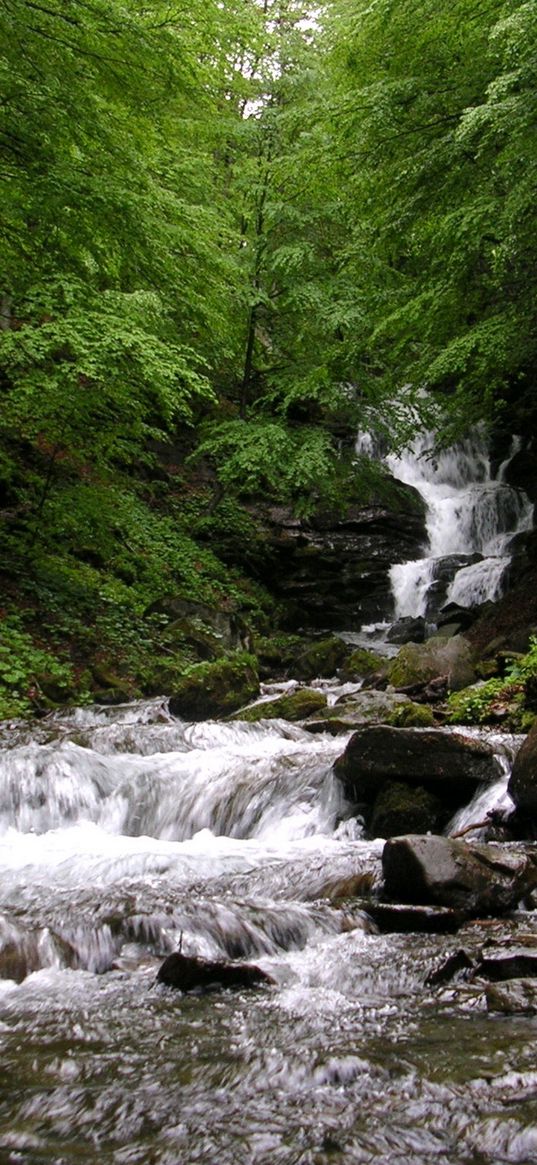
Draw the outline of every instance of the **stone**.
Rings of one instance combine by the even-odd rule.
[[[172,715],[188,720],[197,721],[226,716],[252,701],[260,692],[256,658],[246,653],[238,652],[227,657],[214,662],[195,665],[176,683],[169,701],[169,708]]]
[[[383,851],[382,860],[386,896],[400,902],[450,906],[470,917],[502,914],[516,908],[521,899],[537,884],[537,865],[535,855],[522,847],[513,848],[494,844],[473,844],[434,835],[409,835],[388,840]]]
[[[352,736],[343,754],[336,762],[334,768],[348,799],[358,805],[371,804],[387,781],[400,781],[427,789],[442,798],[445,803],[456,806],[467,802],[480,784],[493,782],[499,774],[498,763],[490,746],[460,733],[453,733],[438,729],[393,728],[385,725],[373,725],[361,729]]]
[[[398,689],[410,687],[420,684],[424,685],[440,677],[446,677],[447,688],[451,691],[456,691],[473,683],[476,677],[472,659],[472,650],[466,638],[462,634],[447,638],[440,635],[431,638],[424,644],[408,643],[403,646],[396,657],[390,661],[387,671],[388,682]]]
[[[193,992],[200,993],[224,989],[254,988],[274,982],[268,974],[255,965],[209,960],[200,957],[184,955],[180,952],[176,952],[166,957],[157,974],[157,982],[177,989],[185,993]]]
[[[369,900],[363,903],[363,908],[376,925],[380,933],[422,933],[445,934],[455,933],[461,925],[461,915],[451,908],[388,903]]]
[[[515,804],[517,810],[533,819],[537,817],[537,723],[535,723],[529,732],[515,759],[508,787],[508,791]]]
[[[518,1014],[537,1014],[537,982],[530,978],[515,978],[508,982],[499,984],[493,983],[487,984],[485,991],[487,1009],[492,1012],[498,1012],[509,1015]]]
[[[442,810],[442,805],[438,798],[421,787],[413,787],[400,782],[389,782],[383,786],[374,803],[370,820],[366,820],[371,837],[389,838],[404,833],[425,833],[437,829],[444,823],[446,815]]]
[[[426,541],[424,505],[418,493],[413,488],[385,477],[390,496],[388,504],[349,505],[345,514],[318,514],[309,519],[298,519],[290,507],[278,506],[268,507],[258,517],[264,519],[268,558],[263,581],[282,604],[283,625],[291,631],[307,627],[354,628],[383,618],[391,600],[389,573],[392,563],[419,557]]]
[[[388,721],[389,725],[393,727],[435,727],[435,720],[433,710],[428,704],[420,704],[408,701],[397,706],[390,715]]]
[[[289,676],[297,680],[310,681],[319,677],[333,677],[349,655],[349,649],[342,639],[332,635],[332,637],[315,642],[304,651],[296,655],[288,670]]]
[[[327,701],[326,695],[319,691],[305,688],[287,693],[275,699],[259,703],[233,714],[232,719],[250,722],[256,722],[263,719],[279,718],[293,722],[298,721],[318,712],[326,707]]]
[[[355,649],[339,668],[339,675],[343,681],[353,681],[376,675],[381,675],[387,668],[388,660],[378,653],[362,647]]]
[[[537,978],[537,949],[532,950],[525,947],[511,947],[506,950],[494,951],[482,956],[476,968],[476,973],[493,981],[502,981],[517,978]]]
[[[467,972],[473,972],[475,965],[474,959],[462,947],[458,950],[453,952],[433,971],[428,975],[425,981],[427,986],[436,986],[450,982],[457,977],[462,974],[467,978]],[[456,915],[460,925],[460,915]]]
[[[386,638],[388,642],[396,644],[405,644],[410,642],[417,643],[423,643],[426,636],[426,623],[423,617],[414,617],[408,616],[400,619],[394,623],[388,632]]]

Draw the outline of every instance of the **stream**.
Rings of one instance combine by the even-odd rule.
[[[0,982],[0,1161],[10,1163],[178,1164],[327,1165],[334,1162],[476,1163],[531,1162],[537,1154],[537,1078],[533,1050],[537,1020],[487,1014],[482,983],[429,988],[424,981],[452,949],[476,947],[488,938],[537,933],[533,914],[523,912],[508,921],[469,924],[455,936],[380,935],[344,891],[378,884],[382,841],[362,841],[360,823],[349,819],[330,768],[347,738],[314,735],[282,721],[186,724],[169,716],[165,699],[121,707],[82,709],[10,731],[0,770],[1,843],[0,934],[4,977]],[[154,983],[162,957],[180,946],[184,953],[256,961],[276,983],[260,990],[185,996]]]
[[[483,982],[462,980],[432,988],[426,980],[460,946],[471,952],[492,941],[537,941],[537,917],[522,910],[507,919],[468,922],[456,935],[381,934],[355,899],[379,888],[383,840],[364,840],[360,820],[353,819],[331,768],[348,740],[280,721],[187,724],[170,715],[165,697],[122,706],[83,708],[56,713],[35,724],[0,724],[0,1165],[388,1165],[529,1165],[537,1159],[537,1019],[487,1012]],[[396,614],[428,613],[428,595],[442,554],[454,556],[450,582],[460,603],[468,595],[466,570],[486,595],[496,594],[508,561],[508,538],[532,521],[526,502],[493,476],[474,445],[461,455],[433,470],[416,464],[419,449],[397,467],[400,476],[419,478],[429,506],[427,558],[393,569]],[[255,962],[274,982],[258,990],[183,995],[154,981],[163,958],[179,948],[184,954]],[[519,742],[496,740],[504,775],[451,823],[454,832],[505,801],[508,761]],[[488,499],[465,542],[435,534],[439,497],[449,498],[450,531],[467,521],[469,492]],[[333,678],[318,682],[333,700],[341,689]],[[469,485],[469,464],[482,466]],[[499,521],[490,528],[490,498]]]

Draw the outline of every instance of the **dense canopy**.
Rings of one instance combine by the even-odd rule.
[[[404,441],[420,410],[436,412],[440,438],[455,434],[475,419],[534,432],[535,410],[532,395],[536,351],[537,11],[529,0],[453,0],[338,0],[313,8],[299,0],[145,0],[5,0],[0,9],[0,156],[3,259],[0,295],[0,498],[5,586],[23,596],[23,619],[46,621],[60,638],[69,611],[96,641],[122,642],[135,617],[147,633],[147,613],[171,587],[203,601],[234,595],[253,606],[266,601],[247,575],[261,550],[248,504],[258,499],[287,503],[301,514],[346,503],[379,487],[355,460],[353,435],[357,427],[375,430],[393,445]],[[20,612],[10,617],[13,634],[20,634]]]

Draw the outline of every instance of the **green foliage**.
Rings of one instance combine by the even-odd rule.
[[[69,665],[60,661],[49,651],[37,645],[33,638],[22,628],[20,619],[15,616],[3,618],[0,623],[0,719],[27,714],[34,705],[42,699],[41,685],[54,684],[60,692],[62,688],[66,693],[73,687],[73,673]]]
[[[208,457],[215,463],[219,479],[224,486],[243,497],[251,497],[261,493],[280,501],[292,501],[298,511],[304,514],[312,511],[321,499],[335,501],[338,493],[339,477],[339,465],[328,433],[319,428],[307,427],[292,429],[279,420],[261,420],[253,419],[228,421],[212,425],[197,448],[195,458]]]
[[[537,638],[530,640],[530,650],[522,657],[513,661],[502,678],[495,677],[449,696],[448,703],[450,723],[480,724],[501,721],[513,731],[527,731],[535,718],[535,701],[537,690]]]

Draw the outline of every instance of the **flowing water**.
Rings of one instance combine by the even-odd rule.
[[[348,894],[378,884],[382,841],[362,841],[358,822],[349,819],[331,768],[346,739],[312,734],[283,722],[185,724],[170,717],[164,699],[121,708],[80,710],[30,727],[3,729],[0,777],[0,1160],[3,1165],[232,1165],[320,1165],[398,1162],[413,1165],[529,1163],[537,1158],[537,1075],[533,1048],[537,1019],[487,1015],[482,985],[466,983],[440,988],[427,987],[424,981],[450,950],[537,929],[530,913],[487,926],[469,925],[457,936],[380,935]],[[161,958],[180,946],[184,953],[255,961],[271,975],[275,985],[258,990],[184,996],[154,983]]]
[[[417,489],[425,502],[428,543],[426,555],[418,560],[395,565],[390,570],[396,618],[407,616],[434,616],[443,602],[454,602],[466,608],[500,596],[511,558],[510,548],[514,535],[532,528],[533,508],[524,492],[508,485],[505,480],[506,468],[520,445],[514,437],[509,457],[494,471],[485,434],[477,428],[473,435],[455,447],[432,456],[433,436],[426,433],[418,436],[411,447],[399,456],[388,456],[387,462],[394,476]]]

